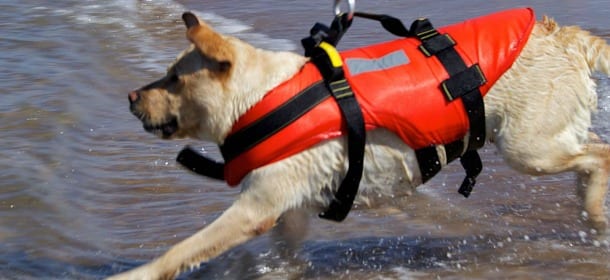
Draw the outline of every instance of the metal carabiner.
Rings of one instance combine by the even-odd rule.
[[[355,0],[348,0],[348,20],[352,20],[353,17],[355,12]],[[342,0],[335,0],[334,9],[335,15],[338,16],[342,14],[340,5],[341,1]]]

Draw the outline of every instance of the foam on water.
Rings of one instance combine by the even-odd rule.
[[[54,11],[55,13],[70,14],[70,18],[79,25],[103,27],[102,31],[113,33],[115,37],[123,40],[112,42],[116,44],[125,44],[128,49],[135,51],[124,58],[127,62],[139,65],[140,68],[157,72],[164,72],[168,57],[173,58],[179,53],[178,49],[160,46],[164,41],[173,42],[169,39],[184,40],[182,31],[181,14],[188,9],[181,4],[170,0],[148,1],[127,1],[115,0],[105,2],[102,6],[96,1],[88,1],[91,5],[78,5],[72,10],[63,9]],[[215,28],[218,32],[243,39],[258,47],[274,50],[292,51],[297,49],[295,44],[289,40],[271,38],[267,35],[254,32],[251,27],[237,20],[226,18],[210,12],[193,11],[202,19]],[[142,17],[146,17],[147,24],[142,26]],[[108,10],[116,10],[113,16],[109,16]]]

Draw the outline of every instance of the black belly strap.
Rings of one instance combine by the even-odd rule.
[[[476,182],[476,178],[482,169],[482,163],[477,150],[484,145],[485,137],[485,116],[483,99],[479,87],[485,84],[486,80],[478,64],[467,67],[464,61],[454,47],[457,43],[447,34],[440,34],[427,19],[418,19],[412,24],[410,32],[422,42],[419,48],[426,56],[430,57],[434,56],[440,61],[449,75],[449,78],[441,83],[441,88],[449,102],[461,98],[469,120],[469,132],[468,147],[464,150],[462,139],[444,146],[447,156],[447,163],[459,156],[462,165],[466,171],[466,177],[459,188],[458,192],[466,197],[469,196]],[[441,164],[437,152],[436,147],[432,146],[417,150],[416,154],[422,175],[422,181],[426,182],[441,170]]]

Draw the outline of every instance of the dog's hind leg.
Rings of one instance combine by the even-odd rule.
[[[530,154],[522,153],[517,154],[505,153],[505,159],[514,167],[518,170],[527,174],[538,175],[553,174],[571,171],[576,172],[578,177],[578,192],[583,200],[584,204],[584,209],[588,215],[588,219],[592,226],[600,233],[606,230],[607,224],[604,207],[610,173],[610,145],[603,143],[583,143],[579,153],[570,153],[565,150],[561,150],[561,146],[549,143],[550,148],[548,150]]]
[[[510,141],[513,146],[517,146],[521,149],[514,150],[505,148],[501,149],[507,162],[516,169],[527,174],[538,175],[553,174],[571,171],[577,172],[578,178],[578,191],[584,202],[584,209],[592,226],[599,232],[605,231],[607,224],[604,208],[608,185],[608,178],[610,174],[610,145],[593,140],[581,144],[565,145],[565,143],[550,141],[545,142],[545,148],[536,144],[536,140],[529,138],[518,142]],[[536,146],[538,149],[526,149],[525,146]]]
[[[581,174],[577,174],[577,193],[580,198],[584,200],[586,193],[587,180],[589,176],[588,176],[586,172],[582,176]],[[588,139],[587,143],[592,144],[604,144],[603,140],[595,133],[590,131],[588,134]]]
[[[589,143],[585,145],[586,154],[576,159],[579,192],[584,203],[584,208],[593,227],[600,232],[605,230],[607,226],[607,221],[604,208],[608,185],[608,176],[610,176],[610,145],[602,143]]]
[[[553,174],[571,171],[578,174],[580,192],[584,202],[584,208],[592,225],[599,231],[605,230],[607,222],[604,212],[604,205],[610,171],[610,147],[589,131],[591,124],[591,113],[597,108],[597,95],[595,81],[589,77],[594,70],[610,74],[609,62],[610,50],[605,41],[575,27],[560,28],[551,19],[546,19],[536,25],[527,43],[520,56],[513,65],[498,81],[486,96],[486,115],[488,134],[510,166],[526,174],[539,175]]]

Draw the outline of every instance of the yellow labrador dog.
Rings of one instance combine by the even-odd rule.
[[[606,41],[576,27],[562,27],[547,17],[535,24],[532,34],[520,55],[509,70],[501,77],[485,97],[487,140],[494,143],[508,164],[516,170],[533,175],[541,175],[572,171],[578,174],[578,186],[590,224],[600,232],[607,226],[604,210],[610,167],[610,147],[590,131],[591,115],[597,105],[596,84],[590,76],[594,71],[610,75],[610,49]],[[146,130],[164,139],[191,138],[222,143],[237,119],[262,98],[266,92],[293,76],[309,59],[295,53],[269,51],[256,48],[238,39],[217,33],[190,13],[183,15],[187,28],[187,37],[191,44],[168,69],[166,76],[151,84],[128,94],[132,111],[143,123]],[[346,171],[346,142],[344,138],[336,138],[321,143],[296,155],[250,172],[241,183],[241,192],[234,204],[212,223],[149,263],[114,277],[114,279],[160,279],[171,278],[271,229],[282,215],[294,209],[321,211],[327,208],[338,185],[328,184],[344,176]],[[404,195],[422,183],[420,172],[413,150],[392,133],[384,129],[375,129],[367,133],[363,182],[355,204],[366,204],[372,197]],[[376,174],[383,174],[383,181],[376,182]]]

